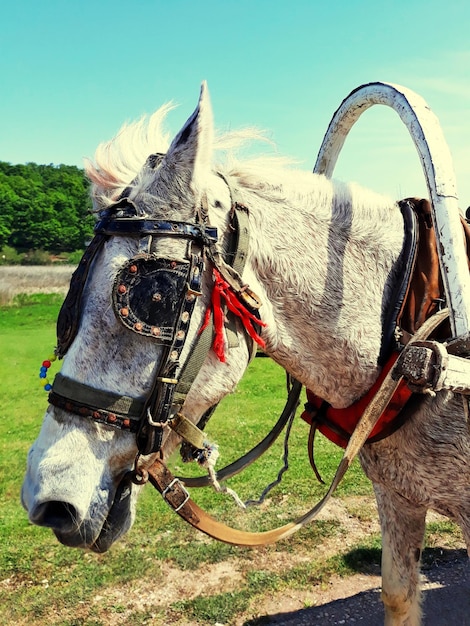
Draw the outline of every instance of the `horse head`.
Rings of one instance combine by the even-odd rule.
[[[166,425],[179,413],[195,423],[238,383],[252,354],[251,339],[238,319],[232,325],[233,342],[228,350],[222,307],[213,314],[219,316],[216,352],[207,344],[199,353],[196,371],[184,390],[178,385],[210,316],[215,272],[236,298],[245,290],[240,275],[229,258],[233,235],[234,201],[226,179],[212,170],[213,124],[208,90],[203,84],[197,108],[168,147],[154,146],[139,169],[110,164],[110,143],[101,155],[101,167],[89,165],[88,170],[94,184],[94,204],[99,215],[95,237],[77,270],[58,322],[58,356],[65,356],[61,372],[56,376],[41,430],[29,453],[27,472],[22,491],[22,501],[33,523],[50,528],[64,545],[103,551],[132,526],[140,486],[131,477],[137,455],[140,469],[157,453],[167,458],[180,440]]]

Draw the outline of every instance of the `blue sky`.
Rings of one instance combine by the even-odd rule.
[[[133,120],[171,100],[180,105],[168,118],[169,129],[175,133],[196,106],[200,82],[206,78],[212,98],[216,125],[222,129],[253,125],[266,130],[280,152],[296,158],[303,169],[311,169],[331,116],[344,97],[358,85],[377,80],[396,82],[421,94],[439,118],[452,153],[462,209],[470,204],[470,3],[466,0],[389,0],[386,4],[368,0],[240,0],[236,1],[211,0],[19,0],[1,3],[2,36],[0,43],[0,160],[16,163],[28,162],[82,165],[84,156],[92,156],[97,143],[114,135],[124,121]],[[334,177],[354,181],[398,198],[426,193],[421,165],[405,128],[391,109],[373,106],[354,127],[339,160]]]

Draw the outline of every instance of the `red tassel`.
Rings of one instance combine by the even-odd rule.
[[[214,286],[211,299],[211,306],[206,311],[203,323],[199,331],[199,335],[206,328],[209,322],[212,308],[214,320],[214,327],[215,333],[212,347],[221,362],[225,362],[224,341],[224,315],[222,307],[222,297],[230,311],[240,318],[246,330],[251,338],[263,348],[265,347],[265,342],[256,331],[252,324],[255,324],[264,327],[267,325],[251,313],[239,299],[228,282],[223,278],[218,270],[213,268],[214,282]]]
[[[225,362],[224,339],[224,316],[222,308],[221,297],[223,295],[219,285],[216,282],[212,295],[212,307],[215,333],[212,348],[221,362]]]

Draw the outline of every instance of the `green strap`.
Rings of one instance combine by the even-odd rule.
[[[238,234],[233,253],[233,260],[231,264],[233,268],[238,274],[242,275],[244,269],[249,248],[249,223],[248,214],[243,205],[236,203],[233,216],[233,220],[235,231]]]
[[[200,450],[204,449],[204,445],[206,437],[204,433],[199,428],[183,415],[181,413],[177,413],[174,418],[169,421],[170,428],[186,441],[190,443],[195,448]]]
[[[174,396],[174,401],[181,404],[183,403],[197,375],[211,348],[213,337],[213,327],[212,323],[206,327],[198,338],[181,371],[178,382],[175,389]]]
[[[248,212],[242,203],[238,201],[235,190],[229,184],[225,177],[221,176],[229,187],[232,200],[232,219],[234,234],[230,243],[226,255],[232,268],[241,275],[244,269],[249,249],[249,225]],[[206,358],[211,348],[213,337],[213,325],[211,321],[198,338],[180,374],[174,395],[175,402],[182,404]],[[229,315],[226,330],[229,348],[237,347],[239,343],[235,316]],[[250,358],[257,352],[255,346]],[[254,343],[247,334],[247,341]]]
[[[59,372],[55,375],[53,386],[53,392],[67,399],[72,399],[75,403],[93,407],[100,407],[100,409],[126,416],[135,418],[139,418],[144,409],[145,403],[144,399],[133,398],[94,388],[66,377]]]

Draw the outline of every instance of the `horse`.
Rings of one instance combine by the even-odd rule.
[[[125,418],[117,429],[115,414],[95,411],[85,418],[72,402],[50,402],[39,435],[29,451],[21,498],[31,523],[50,528],[63,545],[105,551],[133,525],[141,483],[126,478],[139,464],[141,476],[156,455],[166,460],[182,439],[165,424],[180,412],[194,425],[238,384],[253,354],[253,341],[262,344],[264,352],[307,388],[337,409],[347,407],[366,394],[382,371],[383,323],[391,306],[405,237],[403,216],[396,201],[351,183],[334,182],[321,175],[298,170],[290,163],[278,158],[227,159],[216,165],[216,149],[225,150],[251,133],[215,136],[209,93],[204,82],[197,108],[171,142],[162,127],[170,106],[161,107],[150,119],[125,126],[113,140],[101,145],[85,169],[91,181],[94,207],[102,220],[98,229],[99,245],[85,266],[71,301],[75,326],[58,356],[64,356],[58,398],[67,381],[84,396],[106,394],[139,403],[144,416],[137,425]],[[387,437],[364,446],[359,454],[362,467],[374,486],[382,533],[382,596],[387,626],[416,625],[421,621],[419,573],[427,510],[432,509],[458,523],[468,546],[470,538],[470,437],[465,406],[460,395],[444,390],[434,394],[418,394],[404,407],[402,425]],[[216,317],[214,297],[218,281],[229,285],[232,293],[249,302],[231,325],[231,340],[225,318],[213,332],[217,339],[208,349],[183,400],[177,401],[171,391],[208,319],[208,311]],[[234,195],[249,226],[250,238],[239,273],[229,263],[233,231]],[[122,302],[137,270],[168,283],[147,307],[136,301]],[[159,341],[160,328],[148,321],[151,315],[169,318],[169,342]],[[154,289],[142,278],[141,292]],[[175,340],[185,338],[175,352]]]

